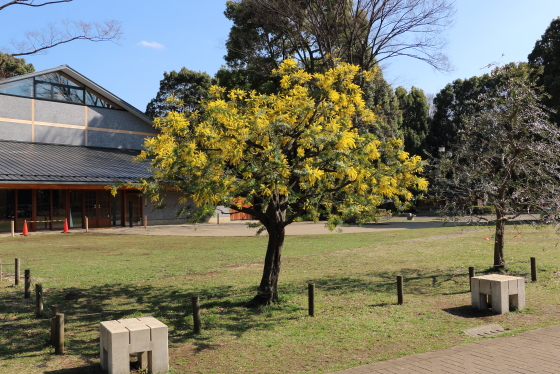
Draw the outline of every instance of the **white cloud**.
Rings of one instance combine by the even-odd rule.
[[[144,41],[142,41],[136,44],[139,45],[146,47],[157,49],[164,49],[165,47],[165,46],[159,43],[155,42],[149,42],[142,40]]]

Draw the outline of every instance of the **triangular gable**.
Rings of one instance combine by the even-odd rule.
[[[16,87],[18,82],[23,82],[27,81],[31,82],[35,79],[42,77],[52,77],[58,73],[62,76],[68,78],[69,83],[66,88],[69,95],[72,95],[72,87],[77,82],[76,88],[81,85],[85,87],[86,102],[85,105],[89,105],[101,107],[112,107],[125,110],[147,124],[152,125],[152,120],[139,110],[76,71],[67,65],[61,65],[61,66],[32,73],[4,79],[0,79],[0,93],[2,93],[2,87]],[[16,96],[40,98],[40,96],[32,95],[31,92],[33,86],[32,82],[29,86],[29,94],[23,91],[27,88],[20,86],[20,93],[15,93]]]

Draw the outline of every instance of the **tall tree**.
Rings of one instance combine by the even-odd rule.
[[[251,0],[227,1],[226,16],[234,23],[226,44],[228,52],[224,59],[232,66],[254,69],[261,68],[264,74],[268,73],[287,57],[294,57],[310,73],[330,68],[340,60],[359,66],[363,70],[369,70],[385,59],[397,56],[407,56],[424,61],[437,69],[446,70],[449,66],[446,58],[441,52],[445,42],[442,33],[447,27],[453,15],[453,3],[447,0]]]
[[[15,76],[22,75],[34,72],[35,70],[34,66],[30,63],[26,63],[25,59],[13,57],[4,53],[0,52],[0,61],[5,61],[4,64],[0,64],[0,79],[5,78],[9,78]]]
[[[429,153],[437,157],[439,147],[450,149],[457,143],[459,134],[461,130],[463,117],[471,115],[478,108],[478,97],[491,88],[495,81],[487,73],[479,77],[477,76],[464,80],[458,79],[447,85],[436,95],[433,101],[434,111],[430,126],[429,133],[426,138],[426,145]]]
[[[257,304],[267,304],[278,298],[278,283],[286,226],[306,213],[317,219],[321,213],[327,214],[331,228],[342,222],[345,216],[358,214],[362,222],[376,218],[378,206],[384,198],[406,201],[412,197],[409,188],[426,189],[427,181],[417,176],[423,165],[420,157],[409,157],[398,139],[379,140],[374,134],[358,132],[353,123],[357,117],[364,122],[373,122],[375,114],[365,107],[360,87],[354,83],[358,71],[357,67],[343,63],[323,73],[310,74],[298,68],[295,60],[286,60],[275,73],[280,77],[280,90],[277,94],[263,95],[254,91],[232,90],[225,96],[225,88],[212,87],[212,98],[203,103],[203,112],[171,112],[162,119],[156,118],[155,124],[162,132],[156,137],[147,139],[140,159],[151,159],[153,177],[138,185],[157,201],[170,187],[183,193],[185,199],[192,199],[199,206],[224,204],[255,217],[269,234],[262,278],[253,302]],[[244,206],[239,197],[244,197],[250,206]]]
[[[152,118],[163,117],[170,111],[176,111],[181,112],[186,110],[193,111],[202,109],[200,102],[209,97],[209,89],[215,82],[207,73],[201,72],[195,72],[184,67],[178,72],[174,70],[170,72],[164,72],[164,77],[160,82],[160,88],[155,98],[151,100],[146,109],[146,115]],[[167,100],[173,96],[179,100]],[[181,104],[178,104],[180,100]]]
[[[494,205],[495,211],[494,267],[501,268],[505,267],[504,246],[506,222],[524,212],[531,210],[544,212],[545,220],[557,218],[560,205],[560,130],[548,122],[548,109],[541,103],[535,87],[529,76],[529,69],[527,63],[513,64],[494,69],[488,79],[494,81],[488,90],[477,98],[476,109],[464,117],[461,132],[457,134],[458,141],[454,144],[450,152],[435,162],[432,192],[439,192],[439,197],[446,200],[445,212],[454,216],[473,215],[472,204],[479,199],[486,205]]]
[[[13,50],[4,50],[4,56],[0,58],[0,69],[7,63],[10,57],[15,57],[32,55],[38,53],[43,53],[56,46],[77,40],[102,41],[112,41],[119,40],[122,36],[120,22],[113,20],[108,20],[101,22],[86,22],[79,20],[63,20],[58,23],[48,23],[45,29],[25,32],[21,40],[12,42]],[[74,0],[53,0],[47,1],[25,0],[11,0],[0,4],[0,11],[6,11],[7,8],[14,6],[25,6],[33,8],[39,8],[45,6],[51,6],[56,4],[72,2]]]
[[[398,100],[403,119],[402,124],[402,128],[405,150],[416,155],[422,155],[425,147],[425,142],[429,129],[429,105],[423,91],[413,86],[409,93],[402,87],[398,87],[395,92]]]
[[[542,36],[536,43],[532,52],[528,55],[528,60],[531,65],[536,68],[533,74],[537,80],[537,84],[543,87],[548,96],[543,96],[543,103],[555,111],[551,114],[551,118],[556,124],[560,126],[560,17],[553,20]]]

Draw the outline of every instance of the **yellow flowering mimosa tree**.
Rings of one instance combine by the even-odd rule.
[[[226,93],[222,87],[212,87],[212,98],[203,103],[204,112],[171,113],[154,123],[162,132],[155,138],[148,138],[140,158],[151,162],[153,177],[140,183],[141,189],[152,191],[153,199],[161,198],[156,191],[172,187],[184,193],[184,201],[191,198],[198,207],[224,205],[251,215],[261,223],[269,234],[263,274],[254,303],[266,305],[278,297],[277,287],[286,226],[303,215],[317,219],[321,213],[329,217],[328,226],[335,227],[347,215],[357,216],[361,222],[376,220],[378,205],[386,198],[408,201],[412,196],[409,189],[425,189],[428,183],[416,174],[422,170],[422,160],[403,151],[402,142],[396,139],[379,140],[372,134],[358,132],[354,123],[373,123],[374,113],[365,107],[360,87],[354,83],[358,74],[364,74],[363,79],[370,79],[370,73],[360,73],[357,67],[343,63],[324,73],[310,74],[299,68],[294,60],[286,60],[275,73],[281,77],[281,88],[277,94],[267,95],[236,90]]]

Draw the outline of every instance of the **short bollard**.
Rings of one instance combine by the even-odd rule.
[[[200,308],[199,297],[194,295],[191,299],[192,303],[193,316],[194,330],[194,334],[201,334],[201,327]]]
[[[53,317],[55,326],[55,342],[54,346],[55,350],[55,354],[60,355],[64,354],[64,314],[60,313]]]
[[[315,285],[313,284],[308,284],[308,304],[309,316],[314,317],[315,311]]]
[[[148,218],[147,215],[144,215],[144,228],[147,229],[148,222]]]
[[[16,286],[19,285],[20,277],[20,258],[16,258],[15,261],[15,274],[14,283]]]
[[[42,284],[36,284],[35,286],[36,300],[36,318],[42,318],[43,314],[43,293]]]
[[[25,284],[24,291],[24,298],[26,299],[30,298],[31,278],[29,269],[26,269],[24,272],[24,286]]]
[[[89,231],[89,226],[88,217],[85,217],[85,230],[87,234]]]
[[[537,272],[536,263],[536,259],[535,257],[531,257],[530,259],[531,265],[531,278],[532,282],[536,282],[537,280]]]
[[[471,280],[471,278],[475,276],[475,268],[473,267],[469,267],[469,290],[472,291]]]
[[[11,236],[14,237],[15,237],[15,223],[12,219],[11,224]]]
[[[57,305],[52,305],[51,308],[51,333],[50,331],[51,337],[51,345],[55,347],[56,341],[56,335],[55,318],[59,311]]]
[[[403,277],[399,275],[398,277],[397,275],[397,283],[398,301],[397,305],[402,305],[403,303]]]
[[[217,224],[220,224],[220,215],[221,214],[217,213]]]

